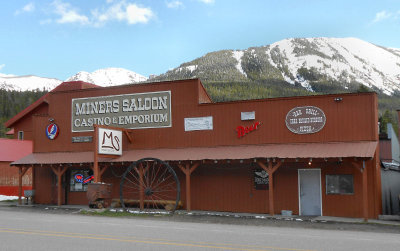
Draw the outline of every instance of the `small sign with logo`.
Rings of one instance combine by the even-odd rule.
[[[287,113],[285,122],[288,129],[292,132],[296,134],[310,134],[318,132],[324,127],[326,122],[326,118],[324,112],[320,108],[313,106],[305,106],[301,107],[296,107],[291,110]]]
[[[254,172],[254,186],[256,190],[267,190],[269,187],[269,176],[267,172],[263,169],[255,169]]]
[[[98,130],[98,154],[113,155],[122,155],[122,131],[118,130],[107,129],[99,127]]]
[[[56,138],[58,136],[59,132],[59,127],[54,123],[49,124],[46,128],[46,135],[48,139],[52,140]]]

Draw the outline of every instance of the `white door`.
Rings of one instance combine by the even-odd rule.
[[[299,207],[300,215],[322,215],[321,194],[321,178],[320,169],[298,169],[299,189]]]

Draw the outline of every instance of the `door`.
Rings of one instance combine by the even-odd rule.
[[[300,215],[322,215],[321,194],[321,186],[320,169],[298,169],[299,189],[299,209]]]

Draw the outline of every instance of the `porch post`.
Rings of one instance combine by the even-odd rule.
[[[141,164],[139,168],[139,172],[140,188],[139,187],[140,195],[140,210],[143,210],[144,208],[144,183],[143,176],[144,170],[143,172],[143,167]]]
[[[98,126],[96,125],[94,125],[94,144],[95,146],[94,151],[94,155],[93,170],[94,182],[96,183],[101,181],[100,172],[98,162]]]
[[[361,167],[361,163],[355,162],[351,162],[353,166],[354,166],[360,171],[362,180],[362,209],[364,221],[367,222],[368,220],[368,196],[367,173],[367,169],[365,164],[365,160],[362,161],[362,165]]]
[[[58,166],[56,170],[52,165],[51,168],[53,171],[57,176],[58,181],[57,184],[58,188],[57,189],[57,205],[60,206],[61,206],[62,188],[62,177],[64,173],[65,173],[68,168],[68,166],[62,167],[63,166]]]
[[[261,161],[257,161],[260,167],[267,171],[269,180],[269,213],[272,217],[274,214],[274,195],[273,176],[274,172],[281,166],[282,162],[278,161],[277,164],[273,165],[272,161],[268,161],[268,167],[263,163]]]
[[[199,163],[197,162],[191,167],[189,163],[186,163],[185,167],[179,164],[178,166],[185,175],[186,181],[186,209],[187,211],[191,211],[191,174],[199,165]]]
[[[20,166],[18,166],[18,171],[19,175],[18,173],[19,178],[18,181],[19,179],[18,194],[18,204],[21,205],[22,203],[21,196],[22,198],[22,167]]]
[[[368,221],[368,200],[367,187],[368,189],[367,182],[367,170],[365,164],[365,160],[363,160],[362,173],[362,179],[363,197],[362,195],[363,201],[363,211],[364,221]]]
[[[21,196],[22,198],[22,178],[23,176],[27,171],[30,167],[26,167],[21,166],[17,167],[19,168],[19,178],[18,195],[18,204],[21,205],[22,203]]]

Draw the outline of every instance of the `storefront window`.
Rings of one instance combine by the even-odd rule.
[[[93,174],[92,170],[73,170],[71,171],[70,180],[70,191],[87,191],[87,187],[89,183],[92,183],[93,179]]]
[[[326,175],[326,193],[329,194],[354,194],[354,192],[353,175]]]

